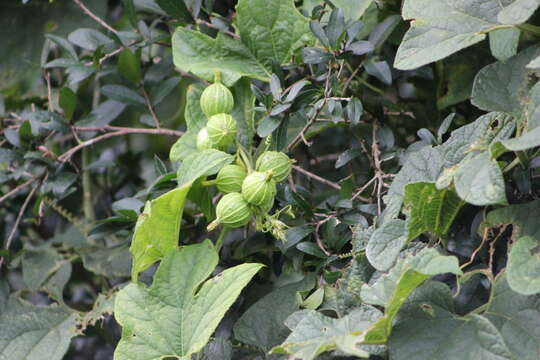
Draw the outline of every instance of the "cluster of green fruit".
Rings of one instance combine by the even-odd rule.
[[[253,215],[259,215],[266,216],[273,206],[276,193],[276,184],[285,180],[291,171],[293,161],[285,153],[274,151],[265,151],[258,157],[253,170],[248,158],[243,160],[239,157],[237,163],[232,165],[227,165],[219,171],[215,180],[207,181],[205,185],[216,185],[219,191],[225,194],[216,205],[216,219],[208,227],[209,231],[221,224],[229,228],[241,227],[247,224]],[[227,147],[235,141],[237,131],[236,120],[228,113],[234,108],[234,100],[231,91],[217,80],[215,83],[207,87],[201,95],[200,104],[202,110],[208,117],[207,125],[199,133],[197,139],[197,148],[201,150]]]

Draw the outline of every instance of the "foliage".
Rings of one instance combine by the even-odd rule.
[[[540,351],[540,179],[540,0],[300,0],[115,0],[104,2],[77,0],[13,0],[0,5],[0,24],[13,30],[0,41],[6,55],[0,62],[0,230],[4,238],[0,252],[0,359],[81,359],[355,359],[536,359]]]

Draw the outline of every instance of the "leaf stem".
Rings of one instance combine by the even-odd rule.
[[[223,244],[224,239],[229,230],[229,228],[225,227],[223,227],[219,235],[215,245],[216,249],[217,252],[219,253]]]

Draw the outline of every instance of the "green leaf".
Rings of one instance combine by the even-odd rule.
[[[331,318],[315,311],[308,310],[293,314],[285,323],[291,328],[292,332],[286,340],[280,345],[272,349],[272,353],[279,354],[289,354],[293,355],[295,359],[308,360],[314,359],[319,355],[327,351],[338,349],[346,354],[365,358],[369,357],[369,353],[356,345],[360,345],[362,339],[355,334],[361,333],[366,329],[381,316],[381,312],[372,306],[363,305],[342,318],[338,319]]]
[[[37,248],[39,249],[25,251],[22,258],[23,274],[23,280],[30,290],[35,291],[39,290],[46,280],[50,276],[59,268],[62,263],[62,257],[57,252],[50,248]]]
[[[113,100],[129,105],[142,106],[146,105],[145,99],[140,95],[136,92],[125,86],[121,85],[106,85],[101,88],[103,95]]]
[[[115,302],[115,318],[122,327],[122,337],[115,351],[115,360],[156,360],[170,357],[189,359],[191,355],[202,350],[228,309],[235,301],[242,290],[263,265],[246,263],[226,270],[213,278],[205,281],[215,268],[218,262],[218,255],[212,243],[208,239],[200,244],[186,246],[168,253],[163,259],[154,277],[153,283],[150,288],[133,283],[125,287],[117,294]]]
[[[156,1],[160,8],[166,12],[170,16],[184,22],[188,23],[193,21],[193,19],[183,0],[156,0]]]
[[[364,339],[365,343],[374,344],[385,343],[392,332],[392,324],[399,310],[410,294],[430,276],[447,273],[452,273],[458,275],[462,275],[457,258],[453,256],[443,256],[436,250],[432,248],[425,248],[415,255],[406,258],[402,260],[391,270],[389,274],[380,278],[371,285],[362,285],[361,297],[364,301],[385,306],[385,312],[384,316],[369,328],[364,335]]]
[[[184,112],[184,117],[186,121],[187,128],[187,132],[178,139],[175,144],[171,147],[169,155],[171,161],[181,161],[191,154],[199,151],[196,145],[196,139],[199,131],[206,126],[207,119],[200,107],[200,97],[204,89],[202,85],[198,84],[194,84],[189,86],[187,90],[185,111]]]
[[[191,187],[191,183],[187,183],[180,187],[170,191],[151,201],[147,202],[143,211],[139,217],[136,224],[130,250],[133,256],[132,277],[133,281],[137,281],[138,273],[145,270],[156,261],[162,259],[165,255],[178,247],[178,241],[182,215],[186,197]]]
[[[76,322],[77,314],[60,307],[38,307],[21,302],[15,298],[11,298],[6,309],[0,315],[0,358],[9,359],[42,360],[45,355],[48,360],[62,360],[69,346],[71,338],[77,335]]]
[[[405,187],[404,206],[408,212],[408,236],[407,240],[411,240],[426,232],[430,232],[440,237],[446,235],[456,216],[464,203],[453,191],[446,189],[442,190],[438,190],[434,183],[420,182],[409,184]]]
[[[515,242],[511,248],[507,266],[508,282],[511,288],[515,291],[526,295],[540,292],[540,285],[538,280],[540,275],[540,257],[537,252],[537,248],[540,237],[540,226],[537,220],[540,216],[540,201],[538,200],[529,203],[509,206],[492,211],[488,214],[485,222],[483,228],[487,226],[492,227],[507,224],[513,224],[513,229],[512,238]]]
[[[494,57],[498,60],[503,62],[507,60],[513,56],[517,54],[518,45],[521,32],[518,28],[506,28],[493,31],[489,33],[489,39],[491,52]]]
[[[540,293],[540,255],[539,251],[540,245],[539,240],[529,236],[525,236],[520,238],[513,244],[508,257],[507,271],[508,281],[512,284],[512,288],[517,292],[526,295],[530,295]]]
[[[366,249],[366,256],[373,267],[381,271],[385,271],[391,268],[403,247],[407,242],[407,231],[405,221],[398,219],[391,219],[384,222],[381,227],[374,231],[368,242]]]
[[[505,62],[497,62],[484,67],[476,76],[473,86],[471,102],[480,109],[487,111],[500,111],[509,113],[519,118],[522,112],[524,106],[527,102],[527,95],[532,85],[529,79],[535,71],[525,67],[529,62],[540,54],[540,47],[534,45],[519,53]]]
[[[513,291],[508,284],[507,276],[503,275],[498,277],[493,287],[489,305],[484,315],[495,325],[505,340],[508,347],[516,359],[527,360],[536,360],[540,351],[540,334],[537,329],[540,329],[540,303],[537,296],[528,296],[522,295]]]
[[[234,98],[234,107],[231,114],[237,122],[237,141],[248,150],[251,146],[255,131],[254,124],[254,109],[255,97],[251,89],[251,82],[248,78],[239,80],[231,90],[232,90]]]
[[[491,155],[494,159],[505,153],[509,151],[522,151],[534,148],[540,146],[540,127],[535,128],[518,137],[510,139],[503,140],[495,143],[490,147]]]
[[[331,2],[338,8],[342,8],[346,19],[349,20],[357,20],[361,18],[369,7],[376,0],[332,0]],[[304,11],[310,15],[315,6],[320,5],[320,0],[304,0],[303,5]],[[325,19],[326,17],[322,18]]]
[[[526,9],[519,4],[521,0],[505,2],[505,8],[499,0],[480,0],[458,1],[434,0],[406,0],[403,5],[402,15],[405,20],[411,20],[411,27],[405,35],[396,55],[395,67],[402,70],[410,70],[444,58],[460,50],[477,43],[485,39],[486,33],[506,24],[518,24],[523,22],[534,13],[539,4],[537,2]],[[515,17],[507,15],[514,9],[519,9],[521,16]],[[514,1],[514,4],[507,4]]]
[[[98,47],[103,46],[112,45],[114,41],[99,31],[94,29],[88,28],[80,28],[69,34],[68,39],[70,42],[86,50],[95,51]]]
[[[172,39],[173,51],[173,59],[175,66],[184,71],[192,73],[208,81],[213,82],[216,69],[221,72],[222,80],[225,85],[230,86],[234,84],[240,77],[245,76],[265,81],[269,80],[271,73],[251,52],[240,40],[229,37],[220,32],[215,39],[199,32],[178,27],[174,33]]]
[[[455,173],[454,180],[456,191],[460,198],[468,203],[479,206],[498,204],[507,204],[503,174],[497,162],[491,159],[487,150],[480,153],[469,157],[460,164]]]
[[[446,285],[433,282],[419,288],[406,303],[394,328],[388,344],[391,359],[402,360],[414,359],[423,360],[445,360],[449,359],[476,360],[508,360],[515,359],[511,354],[503,338],[497,329],[486,317],[479,315],[468,315],[462,318],[453,313],[453,307],[452,294]]]
[[[184,159],[180,168],[178,169],[177,176],[178,185],[183,186],[186,184],[191,183],[201,177],[215,174],[224,166],[230,163],[234,160],[234,156],[221,151],[213,149],[209,149],[201,152],[190,154]]]
[[[69,122],[72,118],[76,108],[77,102],[77,97],[75,93],[71,89],[67,87],[62,87],[59,92],[59,104],[63,111],[65,117]]]
[[[129,49],[127,48],[121,52],[118,59],[118,70],[122,76],[134,83],[137,84],[141,81],[142,77],[140,57],[135,53],[134,53]]]
[[[266,295],[250,307],[236,322],[234,326],[234,335],[237,340],[248,345],[256,346],[265,352],[284,341],[289,333],[289,331],[284,323],[288,316],[299,309],[300,303],[298,296],[298,292],[311,290],[315,282],[313,277],[307,277],[301,281],[280,287]]]
[[[272,62],[283,64],[289,60],[294,50],[311,41],[311,33],[309,29],[308,19],[301,15],[296,8],[293,0],[240,0],[236,8],[237,12],[237,23],[242,41],[256,58],[268,68]]]
[[[529,101],[526,108],[525,114],[525,118],[527,130],[532,130],[540,126],[540,83],[538,83],[530,90],[529,97]]]

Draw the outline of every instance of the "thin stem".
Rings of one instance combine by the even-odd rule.
[[[15,188],[7,193],[1,197],[0,198],[0,204],[4,201],[12,196],[21,190],[32,184],[36,179],[34,178],[32,178],[30,179],[24,183],[19,185]]]
[[[103,20],[84,5],[81,0],[73,0],[83,11],[86,14],[105,28],[115,34],[118,35],[118,31],[109,25]]]
[[[160,127],[160,122],[154,110],[154,107],[144,87],[142,87],[142,92],[145,99],[146,104],[148,109],[157,128],[159,129],[161,126]]]
[[[303,174],[304,175],[317,181],[333,188],[337,190],[341,190],[341,186],[338,184],[329,180],[323,178],[304,169],[303,168],[293,164],[292,168],[296,171]]]
[[[215,245],[216,249],[216,252],[219,253],[221,248],[223,244],[224,239],[229,230],[227,227],[223,227],[219,235]]]

